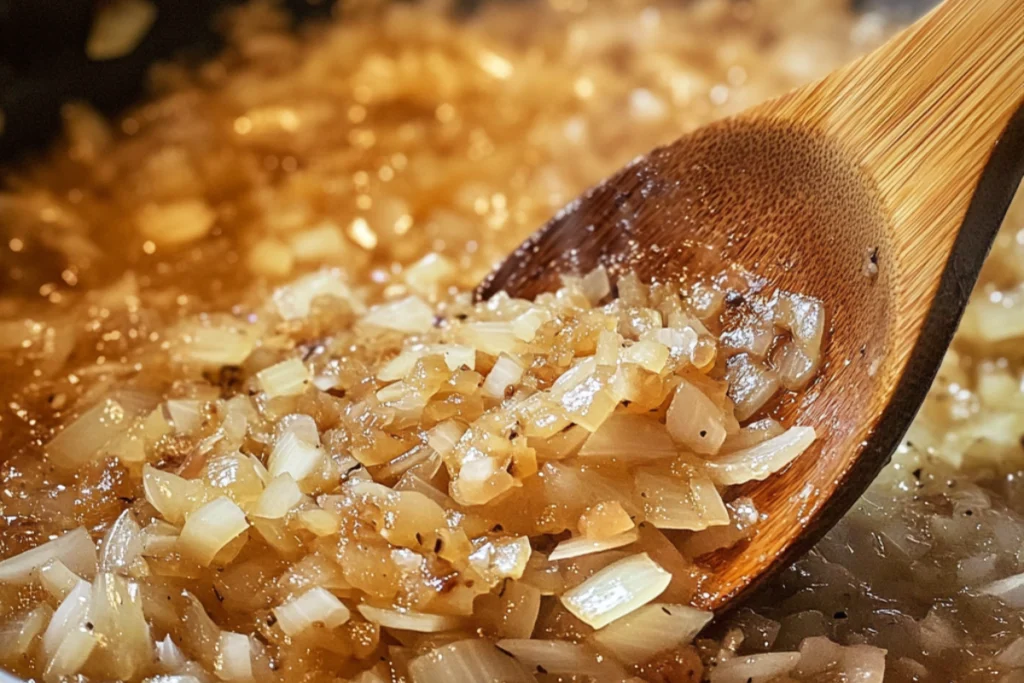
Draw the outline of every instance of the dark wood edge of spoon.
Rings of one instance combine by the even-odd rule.
[[[1024,174],[1024,101],[1022,101],[993,149],[973,195],[919,336],[903,373],[860,456],[845,474],[835,493],[813,518],[797,540],[776,557],[763,572],[716,610],[716,615],[721,616],[738,607],[769,579],[812,548],[850,509],[890,460],[926,397],[957,328],[983,264]]]

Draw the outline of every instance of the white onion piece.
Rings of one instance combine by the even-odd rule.
[[[296,521],[299,526],[319,537],[329,536],[337,533],[341,525],[340,519],[336,513],[327,510],[319,509],[301,510],[296,517]]]
[[[711,612],[701,611],[686,605],[654,603],[649,604],[595,632],[590,638],[598,648],[611,654],[624,664],[640,664],[660,653],[688,644],[714,618]]]
[[[417,296],[410,296],[403,299],[375,306],[360,320],[363,324],[390,330],[411,334],[427,332],[433,326],[434,310]]]
[[[89,578],[95,574],[97,566],[96,548],[88,532],[80,527],[58,538],[26,551],[0,562],[0,583],[20,585],[30,582],[41,567],[52,560],[61,560],[71,571]]]
[[[218,552],[248,528],[248,524],[244,512],[232,501],[226,497],[220,497],[200,508],[188,516],[178,539],[178,546],[185,553],[204,566],[210,565]]]
[[[365,308],[363,304],[343,281],[341,270],[324,270],[306,275],[283,287],[276,289],[272,297],[278,312],[284,320],[294,320],[309,316],[315,300],[321,297],[329,297],[341,299],[349,303],[355,313],[362,313]]]
[[[796,426],[789,429],[784,433],[752,447],[740,450],[708,462],[707,470],[712,479],[720,485],[730,486],[754,480],[760,481],[781,470],[800,455],[812,444],[816,437],[813,427]]]
[[[611,285],[607,271],[603,266],[598,266],[589,272],[581,278],[580,283],[581,290],[592,305],[596,305],[603,299],[611,293]]]
[[[667,588],[672,579],[671,574],[663,569],[644,552],[618,561],[604,568],[582,583],[563,594],[560,598],[563,605],[575,616],[595,629],[599,629],[652,601]]]
[[[179,531],[177,527],[163,520],[156,519],[143,530],[143,555],[153,557],[165,556],[174,552]]]
[[[311,384],[312,378],[309,370],[299,358],[291,358],[266,368],[257,373],[256,377],[261,389],[271,398],[301,394]]]
[[[275,443],[268,461],[268,471],[271,477],[276,478],[283,474],[288,474],[296,481],[301,481],[311,475],[319,466],[325,457],[323,450],[302,440],[294,432],[285,432]]]
[[[460,641],[434,649],[412,660],[409,664],[408,669],[414,683],[534,683],[534,678],[512,657],[502,652],[488,641],[480,639],[473,639]]]
[[[40,568],[39,573],[40,583],[50,596],[59,601],[63,601],[66,597],[83,578],[71,571],[61,560],[54,559],[48,562]]]
[[[42,637],[42,650],[47,659],[52,662],[59,648],[69,635],[78,631],[83,630],[89,604],[91,585],[85,581],[80,581],[60,604],[54,613]],[[88,648],[87,657],[95,643],[91,646],[81,645],[80,649]],[[76,648],[69,647],[64,657],[74,653],[69,651]],[[72,642],[80,642],[76,637]],[[84,664],[84,658],[81,663]]]
[[[467,430],[452,419],[438,424],[428,432],[428,445],[439,454],[443,456],[452,451]]]
[[[103,540],[99,563],[99,572],[127,573],[140,557],[143,551],[143,539],[142,530],[136,521],[130,510],[125,510],[115,521],[105,536]]]
[[[272,479],[260,496],[253,511],[253,515],[268,519],[279,519],[286,516],[288,512],[299,504],[304,497],[295,480],[289,473],[285,472]]]
[[[793,652],[778,652],[745,656],[738,656],[719,663],[710,673],[709,679],[711,683],[767,683],[792,670],[800,659],[800,654]]]
[[[623,362],[635,364],[650,372],[659,373],[663,370],[670,356],[670,350],[665,345],[653,340],[642,340],[622,349],[620,356]]]
[[[226,681],[248,681],[253,680],[251,643],[247,635],[230,632],[221,632],[217,645],[214,666],[215,672],[220,679]]]
[[[530,638],[536,625],[540,610],[542,594],[539,589],[524,582],[525,581],[505,581],[498,597],[498,607],[491,615],[494,619],[494,629],[498,635],[509,638]]]
[[[513,320],[511,324],[511,329],[514,335],[520,340],[527,342],[531,342],[535,339],[537,332],[542,325],[553,319],[552,315],[547,309],[539,308],[532,308]]]
[[[338,598],[322,587],[316,587],[272,610],[286,635],[295,636],[318,622],[330,630],[347,622],[350,617],[350,611]]]
[[[240,325],[234,320],[230,326],[207,326],[195,320],[179,324],[172,335],[172,359],[181,363],[194,363],[201,366],[216,367],[241,364],[251,354],[256,342],[256,332],[245,325]]]
[[[886,650],[866,645],[841,646],[824,637],[810,637],[803,640],[800,645],[800,660],[794,671],[801,679],[812,680],[826,676],[854,683],[882,683],[885,671]]]
[[[0,662],[7,663],[12,663],[26,656],[38,636],[42,633],[53,614],[53,609],[46,603],[42,603],[30,611],[16,618],[5,620],[0,627]]]
[[[211,494],[202,480],[187,480],[173,473],[157,469],[148,464],[143,467],[143,481],[146,500],[169,522],[176,525],[183,523],[186,515],[209,501]]]
[[[816,355],[821,346],[822,338],[824,333],[825,313],[824,307],[821,301],[812,297],[788,292],[779,292],[776,298],[774,312],[774,320],[777,325],[790,331],[793,335],[811,355]]]
[[[666,426],[670,435],[676,442],[684,445],[695,453],[709,455],[717,453],[726,437],[725,420],[721,409],[697,387],[684,379],[677,388],[669,407],[666,417]]]
[[[697,471],[692,472],[688,480],[673,476],[665,476],[645,471],[638,471],[634,479],[636,491],[643,503],[646,519],[659,529],[679,529],[697,531],[715,526],[728,524],[730,520],[726,506],[711,480]]]
[[[154,646],[143,610],[142,599],[138,585],[129,583],[125,578],[111,573],[99,573],[93,583],[88,613],[92,629],[104,644],[116,643],[116,649],[106,647],[98,653],[102,655],[102,667],[112,679],[132,680],[151,663]]]
[[[204,683],[197,676],[185,674],[162,674],[145,679],[146,683]]]
[[[318,447],[321,443],[319,430],[315,421],[310,415],[299,413],[286,415],[279,420],[275,426],[275,439],[279,439],[289,432],[306,444]]]
[[[385,628],[426,633],[441,632],[457,628],[462,621],[457,617],[416,612],[384,609],[364,604],[357,606],[359,613],[369,621]]]
[[[483,353],[493,356],[498,356],[503,353],[512,354],[518,353],[526,348],[522,341],[516,336],[512,322],[475,322],[462,324],[455,329],[455,333],[459,341]]]
[[[560,542],[554,549],[548,559],[554,561],[573,558],[614,549],[636,542],[638,535],[637,529],[632,529],[603,539],[594,539],[582,537],[571,538]]]
[[[156,653],[158,662],[160,666],[165,672],[174,673],[179,671],[187,664],[187,660],[184,654],[171,637],[170,635],[166,635],[164,639],[156,643]]]
[[[630,413],[613,413],[597,430],[591,434],[580,450],[579,455],[584,458],[620,458],[631,461],[677,457],[678,449],[664,425],[656,420],[645,415]]]
[[[1009,606],[1015,608],[1019,608],[1024,607],[1024,572],[991,582],[982,587],[979,591],[981,594],[994,596]]]
[[[196,430],[202,423],[202,412],[203,402],[196,400],[169,400],[164,404],[168,420],[178,434],[189,434]]]
[[[750,537],[753,532],[753,527],[759,520],[759,513],[750,498],[742,497],[729,502],[726,506],[729,511],[730,523],[726,525],[711,527],[694,534],[685,540],[678,548],[688,557],[695,558],[722,548],[731,547],[737,543]]]
[[[497,643],[498,648],[512,655],[529,671],[534,671],[557,675],[562,674],[568,675],[585,676],[596,682],[607,681],[617,683],[624,680],[626,676],[622,667],[584,645],[561,640],[519,639],[504,639]]]
[[[772,418],[765,418],[743,427],[736,433],[728,437],[722,446],[721,453],[726,454],[754,446],[770,438],[780,435],[786,431],[779,422]]]
[[[781,386],[778,374],[745,355],[741,355],[730,360],[726,372],[726,379],[729,384],[729,397],[735,402],[735,418],[744,422],[764,407],[771,398],[777,393]]]
[[[462,368],[474,370],[476,366],[476,351],[469,346],[452,344],[444,344],[424,345],[420,344],[404,350],[378,372],[377,378],[386,382],[396,381],[407,377],[412,371],[417,361],[428,355],[441,355],[444,359],[446,366],[453,372]]]
[[[598,336],[594,356],[599,366],[606,366],[613,367],[617,365],[622,344],[622,337],[616,332],[608,330],[602,330]]]
[[[516,360],[510,356],[502,354],[498,359],[484,381],[481,390],[483,395],[500,400],[505,398],[506,390],[511,386],[515,386],[520,380],[524,372],[523,366]]]
[[[152,410],[156,403],[156,397],[145,393],[125,390],[116,392],[101,400],[72,421],[46,445],[45,449],[48,456],[54,463],[62,467],[76,468],[101,455],[105,446],[129,429],[138,418]]]
[[[785,389],[796,391],[805,388],[818,370],[821,358],[820,354],[813,357],[798,343],[793,340],[788,340],[780,345],[773,356],[773,362],[778,372],[781,384]]]

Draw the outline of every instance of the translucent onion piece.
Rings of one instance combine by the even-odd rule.
[[[764,407],[778,391],[781,386],[778,374],[766,368],[758,362],[751,360],[746,354],[730,359],[727,367],[726,378],[729,383],[729,395],[735,404],[735,418],[741,421],[747,420]]]
[[[800,645],[800,659],[794,673],[803,679],[812,680],[816,678],[833,677],[839,680],[861,683],[882,683],[885,671],[886,650],[862,644],[845,647],[834,643],[825,637],[810,637],[803,640]]]
[[[1022,573],[994,581],[983,586],[979,591],[981,594],[994,596],[1009,606],[1015,608],[1020,608],[1024,607],[1024,573]]]
[[[603,539],[594,539],[582,537],[570,538],[559,543],[548,557],[549,561],[557,561],[610,550],[628,545],[635,542],[638,537],[638,533],[634,528]]]
[[[781,327],[790,331],[795,339],[799,341],[811,356],[816,356],[821,344],[824,332],[825,314],[824,307],[821,301],[809,296],[785,292],[780,292],[777,296],[774,313],[775,323]]]
[[[40,568],[39,573],[40,583],[50,596],[59,602],[64,600],[68,595],[83,578],[70,570],[62,561],[54,559],[48,562]]]
[[[54,613],[43,635],[42,642],[42,649],[45,656],[52,662],[59,648],[69,635],[83,629],[89,605],[91,586],[87,581],[80,581],[60,604]],[[89,649],[84,653],[86,658],[94,646],[95,640],[92,645],[82,645],[81,649]],[[69,647],[65,655],[76,654],[71,652],[75,648]],[[72,643],[77,643],[79,639],[74,639]],[[83,658],[79,666],[85,663]]]
[[[312,509],[299,512],[296,519],[297,523],[303,528],[319,537],[329,536],[337,533],[341,525],[339,517],[334,513],[326,510],[318,509]]]
[[[491,585],[508,578],[518,579],[523,575],[532,551],[528,537],[523,536],[516,538],[497,538],[485,543],[472,552],[468,558],[470,566],[486,581]]]
[[[187,661],[184,654],[171,637],[170,635],[166,635],[163,640],[156,643],[156,652],[158,663],[163,670],[169,672],[178,672],[186,665]]]
[[[497,643],[498,648],[514,656],[527,670],[551,674],[581,675],[590,677],[594,681],[606,681],[618,683],[626,678],[624,670],[616,663],[602,656],[585,645],[559,640],[521,639],[504,639]]]
[[[582,583],[561,596],[561,603],[575,616],[595,629],[599,629],[652,601],[667,588],[672,579],[671,574],[660,567],[645,552],[618,561],[604,568]]]
[[[641,340],[623,349],[621,356],[622,362],[635,364],[653,373],[660,373],[664,368],[670,355],[670,351],[664,344],[651,340]]]
[[[0,583],[20,585],[28,583],[33,580],[35,573],[44,565],[53,560],[59,560],[72,571],[86,577],[91,577],[95,574],[97,566],[96,548],[88,532],[80,527],[58,538],[26,551],[0,562]]]
[[[460,641],[434,649],[412,660],[408,667],[413,683],[534,683],[534,678],[512,657],[503,652],[486,640],[475,639]]]
[[[431,300],[436,299],[440,294],[441,285],[455,278],[459,272],[453,260],[436,253],[429,253],[415,263],[408,266],[403,270],[402,276],[408,286],[415,292]]]
[[[476,366],[476,351],[469,346],[452,344],[435,344],[433,345],[417,345],[409,349],[404,350],[381,369],[377,375],[378,379],[389,382],[406,378],[420,359],[428,355],[441,355],[444,359],[446,366],[453,372],[462,368],[474,370]]]
[[[680,477],[660,475],[645,471],[638,471],[635,476],[635,487],[643,503],[646,519],[656,527],[662,529],[682,529],[696,531],[729,523],[729,515],[724,503],[711,480],[695,470],[688,480]]]
[[[492,612],[488,612],[485,616],[493,620],[494,628],[498,635],[509,638],[529,638],[532,634],[538,619],[542,595],[539,589],[522,581],[511,580],[503,583],[499,592],[497,608]]]
[[[116,651],[106,646],[100,651],[103,668],[112,679],[132,680],[151,663],[154,646],[143,610],[142,598],[137,585],[129,583],[124,577],[109,573],[99,573],[93,583],[89,608],[89,621],[92,625],[92,630],[104,644],[116,643]]]
[[[531,342],[535,339],[537,332],[542,325],[553,319],[552,315],[547,309],[539,308],[532,308],[513,320],[511,324],[511,329],[514,335],[520,340],[527,342]]]
[[[526,348],[522,341],[516,336],[512,322],[474,322],[460,325],[455,331],[458,341],[486,354],[496,357],[503,353],[510,354],[517,354]]]
[[[666,418],[666,428],[673,439],[696,453],[710,455],[718,452],[726,437],[725,417],[721,409],[697,387],[684,379],[677,388],[669,407]]]
[[[139,559],[143,551],[143,539],[142,530],[136,521],[130,510],[125,510],[111,526],[103,540],[99,563],[99,572],[126,574]]]
[[[745,656],[738,656],[721,662],[711,670],[709,678],[710,683],[767,683],[793,670],[800,658],[800,654],[793,652],[778,652]]]
[[[228,632],[222,632],[217,643],[214,664],[215,672],[220,679],[226,681],[249,681],[253,679],[252,662],[252,651],[249,637],[243,634]]]
[[[585,537],[591,539],[605,539],[628,531],[634,528],[634,521],[619,501],[612,500],[599,502],[589,507],[580,517],[578,527]]]
[[[676,457],[679,451],[664,424],[645,415],[632,413],[613,413],[596,431],[592,433],[580,449],[579,456],[585,458],[613,458],[631,461]]]
[[[303,500],[304,496],[292,476],[286,472],[273,478],[259,498],[253,511],[253,515],[268,519],[279,519],[283,517]]]
[[[169,400],[164,404],[169,422],[178,434],[189,434],[196,430],[202,423],[202,412],[203,402],[196,400]]]
[[[364,309],[363,304],[343,281],[341,271],[327,269],[301,277],[289,285],[277,289],[272,297],[278,312],[284,320],[294,320],[308,317],[312,309],[313,302],[320,297],[328,297],[337,298],[348,302],[356,313],[361,313]]]
[[[204,566],[210,565],[218,552],[249,527],[244,512],[227,497],[220,497],[198,509],[187,517],[178,540],[178,546],[184,552]]]
[[[311,382],[312,378],[309,370],[299,358],[291,358],[266,368],[256,374],[260,387],[270,398],[281,396],[296,395],[304,392]]]
[[[699,532],[686,539],[680,546],[680,550],[689,557],[695,558],[719,549],[731,547],[737,543],[750,537],[759,518],[759,514],[750,498],[742,497],[729,502],[726,506],[729,511],[730,523],[726,525],[712,527]]]
[[[180,363],[193,363],[201,366],[218,367],[241,364],[250,355],[256,343],[255,332],[244,325],[207,326],[197,322],[186,322],[178,327],[172,346],[172,359]]]
[[[720,452],[726,454],[751,447],[785,432],[785,428],[773,418],[765,418],[743,427],[736,433],[727,437]]]
[[[26,657],[33,644],[43,631],[53,615],[53,610],[49,605],[42,603],[30,611],[18,617],[6,618],[0,626],[0,663],[12,664]]]
[[[712,479],[720,485],[731,486],[754,480],[760,481],[781,470],[806,450],[816,438],[815,431],[812,427],[797,426],[789,429],[784,433],[752,447],[723,456],[707,463],[707,470]]]
[[[116,392],[101,400],[72,421],[46,445],[45,449],[49,458],[60,467],[76,468],[100,456],[104,447],[118,436],[126,432],[139,417],[149,412],[156,404],[156,397],[138,392]]]
[[[410,334],[422,333],[431,329],[434,321],[434,310],[417,296],[410,296],[403,299],[372,307],[368,313],[360,320],[363,324]]]
[[[502,353],[487,376],[481,389],[482,394],[491,398],[504,399],[506,391],[509,387],[514,387],[520,380],[524,372],[523,366],[515,359]]]
[[[805,388],[818,370],[821,358],[820,353],[813,357],[798,343],[793,340],[788,340],[780,345],[773,356],[773,362],[777,370],[781,384],[786,389],[795,391]]]
[[[322,587],[316,587],[272,610],[285,634],[294,636],[318,623],[329,629],[333,629],[347,622],[350,617],[350,611],[338,598]]]
[[[160,519],[156,519],[143,530],[143,555],[153,557],[165,556],[175,551],[179,531],[177,527]]]
[[[146,500],[169,522],[176,525],[183,523],[186,515],[209,501],[211,494],[202,480],[188,480],[170,472],[160,470],[147,464],[143,469],[143,481]]]
[[[596,305],[611,293],[611,285],[607,271],[603,266],[598,266],[582,277],[580,284],[583,293],[592,305]]]
[[[378,608],[365,604],[361,604],[356,607],[361,615],[369,621],[385,628],[426,633],[441,632],[458,628],[462,620],[456,617],[408,611],[402,611]]]
[[[663,652],[675,649],[691,642],[713,617],[712,613],[698,610],[686,605],[656,603],[646,605],[626,616],[611,623],[593,634],[590,639],[600,650],[608,652],[625,664],[640,664]]]
[[[452,451],[462,436],[467,430],[452,420],[448,420],[437,425],[428,432],[428,445],[438,453],[443,456]]]
[[[273,479],[285,474],[289,474],[295,481],[301,481],[313,474],[323,461],[325,456],[323,450],[302,440],[292,432],[286,432],[276,441],[268,461],[268,472]]]

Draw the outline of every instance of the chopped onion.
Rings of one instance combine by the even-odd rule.
[[[582,583],[561,596],[561,602],[570,612],[593,628],[599,629],[652,601],[667,588],[672,579],[671,574],[660,567],[645,552],[622,559],[604,568]]]
[[[295,480],[289,473],[285,472],[273,478],[261,495],[256,504],[252,515],[268,519],[279,519],[287,515],[289,511],[300,503],[304,497]]]
[[[188,434],[197,430],[202,423],[202,412],[203,402],[196,400],[169,400],[164,404],[169,422],[178,434]]]
[[[701,611],[686,605],[655,603],[643,606],[632,613],[609,624],[592,635],[590,639],[598,648],[611,654],[625,664],[640,664],[663,652],[688,644],[714,618],[711,612]]]
[[[335,513],[321,509],[312,509],[299,512],[296,520],[301,527],[319,537],[329,536],[337,533],[341,525],[341,521]]]
[[[347,247],[345,238],[341,227],[332,221],[324,221],[318,225],[291,235],[288,239],[291,252],[297,261],[305,263],[322,263],[327,259],[337,259],[345,255]]]
[[[54,559],[42,566],[39,571],[39,578],[43,588],[57,601],[63,601],[79,582],[84,579],[71,571],[61,560]]]
[[[800,654],[793,652],[777,652],[745,656],[738,656],[721,662],[711,670],[709,679],[711,683],[767,683],[793,670],[800,658]]]
[[[747,449],[740,450],[708,462],[707,469],[712,479],[720,485],[731,486],[753,480],[763,481],[770,475],[781,470],[806,450],[816,438],[815,431],[812,427],[803,427],[797,426],[789,429],[784,433]]]
[[[86,577],[93,577],[97,568],[97,556],[95,546],[89,534],[84,528],[80,527],[53,540],[9,558],[0,563],[0,583],[22,585],[33,580],[36,572],[44,565],[53,560],[59,560],[72,571]]]
[[[500,591],[496,598],[497,603],[494,609],[481,612],[481,615],[492,620],[494,630],[498,635],[509,638],[529,638],[533,633],[540,611],[542,594],[539,589],[522,581],[510,580],[503,583]]]
[[[481,390],[482,394],[491,398],[504,399],[506,391],[510,386],[515,386],[520,380],[524,372],[523,366],[516,360],[508,355],[502,354],[498,359],[484,381]]]
[[[742,497],[729,502],[726,506],[729,511],[730,523],[725,525],[710,527],[691,536],[680,545],[680,549],[689,557],[695,558],[722,548],[731,547],[737,543],[750,537],[753,532],[753,528],[759,519],[759,514],[750,498]]]
[[[179,671],[186,665],[187,661],[184,654],[168,633],[164,639],[156,643],[156,653],[158,662],[160,666],[164,671],[173,673]]]
[[[439,454],[443,456],[452,451],[455,446],[465,433],[466,429],[453,420],[448,420],[437,425],[428,432],[428,445]]]
[[[309,370],[299,358],[291,358],[264,369],[257,373],[256,376],[261,388],[269,398],[301,394],[305,391],[312,379]]]
[[[188,321],[178,326],[176,334],[172,335],[172,359],[179,363],[193,363],[203,366],[216,367],[240,365],[252,352],[256,343],[256,332],[245,325],[239,325],[237,321],[232,321],[232,325],[210,326],[197,321]]]
[[[371,622],[385,628],[426,633],[440,632],[455,629],[459,627],[461,620],[456,617],[408,611],[402,611],[378,608],[365,604],[360,604],[357,608],[361,615]]]
[[[148,556],[165,556],[175,551],[179,531],[177,527],[163,520],[156,519],[143,530],[143,555]]]
[[[103,454],[104,447],[131,427],[139,417],[149,412],[156,404],[156,397],[138,392],[123,391],[114,393],[100,401],[71,422],[46,445],[45,449],[48,456],[60,467],[77,468]]]
[[[87,581],[80,581],[60,604],[54,613],[42,637],[42,650],[48,661],[47,672],[58,676],[75,674],[85,663],[97,643],[95,635],[84,627],[88,612],[91,586]]]
[[[585,458],[620,458],[626,461],[632,461],[676,457],[679,451],[664,424],[646,415],[633,413],[613,413],[596,431],[592,433],[580,449],[579,456]]]
[[[788,292],[779,292],[776,297],[774,312],[774,320],[777,325],[790,331],[795,339],[800,342],[811,357],[816,356],[821,344],[824,332],[825,314],[824,307],[821,301],[812,297]]]
[[[1024,573],[1022,573],[994,581],[983,586],[979,591],[981,594],[994,596],[1010,607],[1017,608],[1024,607]]]
[[[610,550],[628,545],[635,542],[639,536],[635,529],[631,529],[601,540],[583,537],[570,538],[560,542],[551,553],[548,559],[552,562]]]
[[[274,609],[273,612],[286,635],[294,636],[319,623],[329,629],[333,629],[347,622],[350,617],[350,611],[338,598],[322,587],[315,587],[301,595]]]
[[[470,639],[456,642],[437,648],[417,657],[410,662],[408,667],[413,683],[534,683],[534,678],[512,657],[502,652],[488,641],[480,639]]]
[[[476,366],[476,351],[469,346],[452,344],[436,344],[434,345],[417,345],[409,349],[404,350],[381,369],[377,374],[377,378],[386,382],[396,381],[407,377],[412,371],[417,361],[428,355],[440,355],[444,358],[446,366],[453,372],[462,368],[474,370]]]
[[[52,608],[45,603],[41,603],[30,611],[16,618],[4,622],[0,627],[0,662],[13,663],[25,657],[38,636],[42,633],[53,614]]]
[[[147,464],[143,469],[143,482],[146,499],[161,515],[164,519],[173,524],[178,525],[184,521],[186,515],[209,501],[211,494],[202,480],[187,480],[175,474],[158,469]]]
[[[475,322],[462,324],[455,328],[455,333],[459,341],[470,346],[480,352],[493,356],[498,356],[503,353],[514,354],[521,352],[525,347],[514,331],[513,323],[497,321],[498,322]]]
[[[659,529],[682,529],[695,531],[729,523],[729,515],[724,503],[711,480],[697,471],[692,471],[688,480],[672,476],[665,476],[645,471],[635,473],[635,487],[643,503],[646,519]]]
[[[143,538],[141,529],[130,510],[125,510],[111,526],[104,538],[100,555],[99,572],[127,573],[141,556],[143,549]]]
[[[581,290],[592,305],[596,305],[603,299],[611,293],[611,285],[607,271],[603,266],[598,266],[582,277],[581,282]]]
[[[793,673],[804,679],[812,680],[825,676],[834,677],[839,680],[861,683],[882,683],[885,671],[886,650],[862,644],[844,647],[834,643],[825,637],[808,637],[800,643],[800,660]]]
[[[415,263],[406,267],[402,274],[407,285],[416,293],[430,300],[435,300],[440,294],[442,284],[455,278],[458,272],[456,265],[449,258],[433,252],[428,254]]]
[[[710,455],[718,452],[726,436],[725,422],[722,410],[695,385],[683,379],[677,388],[666,415],[666,426],[669,433],[676,442],[684,445],[695,453]]]
[[[111,573],[99,573],[93,583],[88,614],[91,629],[104,644],[117,643],[116,649],[105,647],[98,653],[102,659],[101,667],[108,672],[109,677],[116,680],[132,680],[151,663],[154,647],[143,609],[142,599],[138,585],[129,583],[125,578]]]
[[[585,645],[561,640],[521,639],[504,639],[497,643],[498,648],[514,656],[528,670],[558,675],[586,676],[597,682],[605,681],[618,683],[626,678],[624,670],[616,663],[602,656]]]
[[[349,303],[355,313],[361,313],[365,307],[342,280],[342,272],[338,270],[324,270],[308,274],[285,286],[277,289],[272,296],[278,312],[284,320],[293,320],[305,318],[310,315],[314,301],[321,297],[329,297],[341,299]]]
[[[241,633],[221,632],[217,644],[214,665],[215,672],[220,679],[226,681],[248,681],[253,680],[251,643],[249,637]]]
[[[482,544],[469,555],[469,564],[481,577],[491,585],[496,585],[499,581],[509,578],[518,579],[523,575],[530,557],[532,550],[529,540],[525,535],[514,538],[496,538]]]
[[[434,310],[417,296],[410,296],[403,299],[372,307],[369,311],[361,320],[363,324],[409,334],[424,333],[432,328],[434,320]]]
[[[537,332],[542,325],[553,319],[552,315],[547,309],[539,308],[531,308],[513,320],[511,324],[511,329],[514,335],[519,339],[526,342],[531,342],[535,339]]]
[[[743,427],[736,433],[727,437],[720,452],[726,454],[754,446],[765,441],[770,438],[777,436],[785,432],[785,428],[773,418],[765,418]]]
[[[188,515],[178,540],[179,548],[205,567],[210,565],[219,551],[248,528],[248,523],[242,510],[227,497],[220,497]]]
[[[622,344],[622,337],[616,332],[608,330],[602,330],[599,334],[597,339],[594,357],[595,357],[599,366],[608,366],[613,367],[618,364],[619,355]]]
[[[779,374],[779,378],[783,387],[789,390],[796,391],[805,388],[818,370],[821,358],[819,354],[813,357],[798,343],[793,340],[788,340],[780,345],[773,356],[773,362]]]
[[[761,410],[778,391],[781,385],[778,374],[766,368],[758,362],[752,360],[745,354],[730,359],[726,372],[726,378],[729,384],[729,396],[735,402],[735,418],[743,422]]]
[[[318,428],[316,422],[311,416],[301,413],[297,413],[283,416],[275,426],[275,436],[278,440],[286,434],[290,433],[305,443],[315,446],[319,446],[321,442]]]
[[[285,432],[276,442],[270,455],[268,463],[268,470],[271,477],[276,478],[284,474],[288,474],[296,481],[301,481],[313,474],[323,461],[325,456],[323,450],[302,440],[293,432]]]
[[[653,340],[641,340],[624,348],[621,353],[622,362],[635,364],[650,372],[659,373],[663,370],[670,356],[670,351],[665,345]]]

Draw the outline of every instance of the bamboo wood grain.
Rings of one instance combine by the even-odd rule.
[[[477,290],[482,298],[503,290],[527,297],[557,286],[559,273],[586,271],[601,263],[614,272],[634,271],[647,280],[686,278],[725,262],[736,263],[782,288],[821,297],[829,314],[829,334],[821,374],[806,391],[782,397],[766,411],[786,424],[812,424],[820,436],[815,446],[781,474],[736,493],[751,496],[766,518],[751,541],[700,559],[709,571],[691,602],[721,612],[813,543],[844,514],[888,460],[924,398],[958,322],[987,251],[1024,169],[1024,0],[949,0],[876,51],[816,83],[707,127],[648,154],[569,205],[497,268]]]

